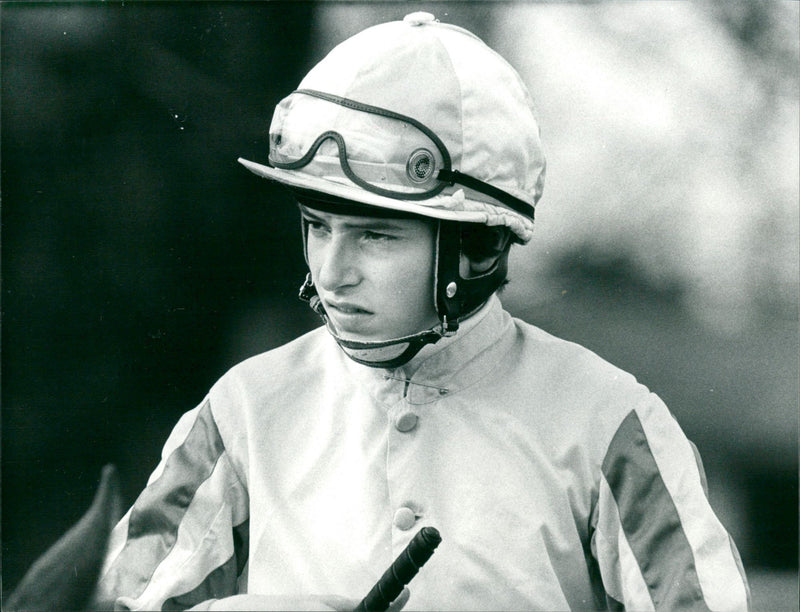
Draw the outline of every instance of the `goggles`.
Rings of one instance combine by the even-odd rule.
[[[499,204],[533,220],[535,208],[526,202],[481,180],[452,169],[451,157],[443,141],[429,128],[413,118],[384,109],[314,90],[302,89],[292,93],[277,106],[270,129],[270,166],[284,170],[302,170],[306,173],[329,180],[345,182],[345,177],[363,189],[382,196],[411,201],[428,200],[457,184],[484,196],[475,198],[495,205]]]

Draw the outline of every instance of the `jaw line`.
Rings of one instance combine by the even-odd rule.
[[[447,335],[452,335],[453,332],[446,332],[442,323],[417,333],[402,337],[383,341],[358,341],[346,340],[338,335],[334,326],[327,313],[319,295],[315,294],[306,298],[310,306],[322,319],[328,332],[334,339],[346,356],[355,362],[369,367],[391,369],[402,366],[409,361],[423,348],[429,344],[434,344]],[[369,361],[353,354],[349,351],[379,349],[405,343],[410,345],[397,356],[391,359]]]

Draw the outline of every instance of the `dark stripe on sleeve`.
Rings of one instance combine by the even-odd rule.
[[[241,574],[248,558],[249,520],[233,529],[234,553],[226,562],[209,573],[197,587],[188,592],[166,600],[162,606],[162,611],[184,610],[210,599],[219,599],[237,594],[238,590],[238,578]]]
[[[237,578],[241,575],[249,558],[249,519],[248,519],[233,529],[234,549],[237,560],[236,571]]]
[[[230,590],[231,580],[235,583],[236,559],[234,554],[225,563],[211,572],[198,587],[187,593],[167,599],[161,607],[162,611],[180,611],[185,610],[210,599],[220,599],[236,593]]]
[[[605,595],[607,609],[611,612],[625,612],[625,607],[623,604],[612,597],[607,593]]]
[[[132,508],[126,544],[110,570],[109,574],[117,574],[113,588],[116,594],[136,598],[143,592],[157,567],[169,553],[176,541],[178,528],[200,485],[209,478],[224,448],[207,401],[201,408],[185,441],[168,457],[163,471],[159,478],[142,492]]]
[[[662,479],[637,413],[631,411],[621,424],[610,444],[602,466],[602,471],[610,487],[618,507],[621,525],[644,577],[656,610],[707,610],[696,572],[694,557],[683,529],[674,503]]]

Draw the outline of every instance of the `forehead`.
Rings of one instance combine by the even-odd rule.
[[[327,224],[349,228],[388,229],[409,230],[407,231],[427,230],[435,226],[436,220],[415,216],[399,216],[383,215],[379,216],[356,214],[347,214],[312,208],[301,204],[299,207],[302,215],[308,219],[321,221]]]

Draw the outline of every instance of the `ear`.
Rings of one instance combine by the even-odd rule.
[[[462,253],[460,259],[459,271],[462,278],[467,279],[482,275],[491,269],[500,257],[503,251],[478,260],[471,259]]]
[[[496,232],[494,237],[495,241],[490,248],[490,253],[479,258],[475,257],[470,258],[462,252],[460,255],[459,272],[462,278],[467,279],[482,275],[491,269],[508,248],[511,238],[510,233],[506,232]]]

